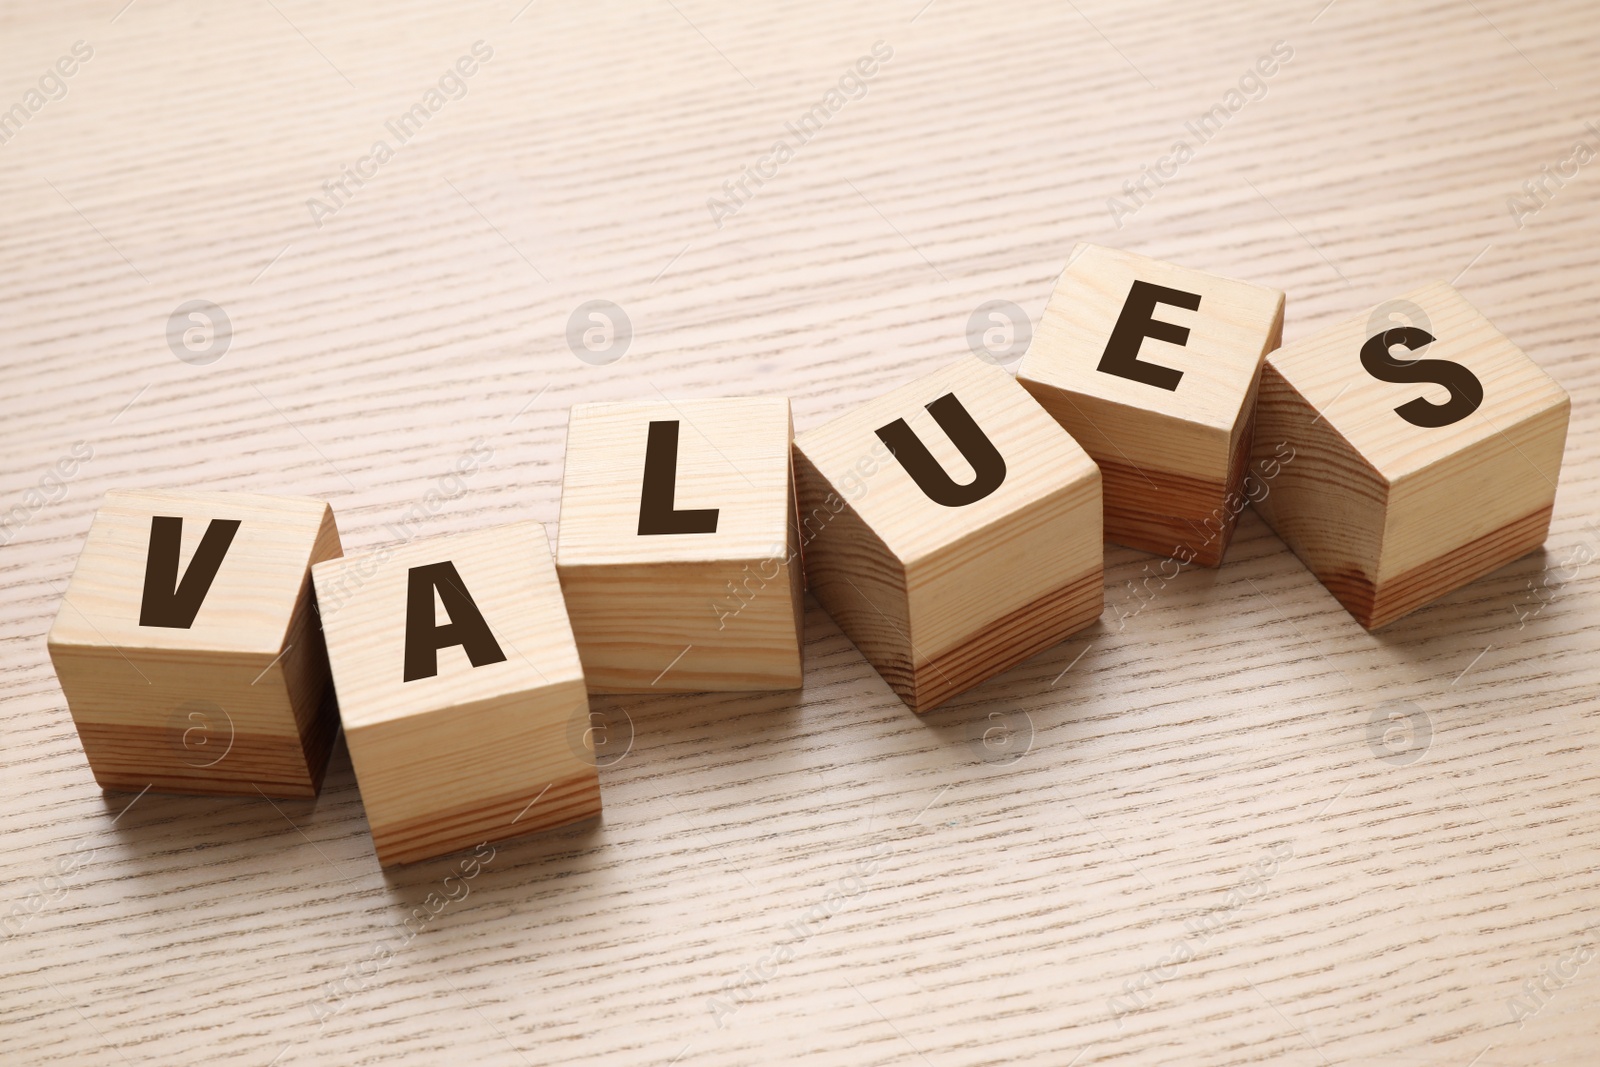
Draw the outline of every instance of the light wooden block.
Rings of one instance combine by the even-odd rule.
[[[1267,494],[1253,506],[1362,625],[1375,630],[1540,546],[1548,532],[1570,411],[1566,392],[1451,287],[1439,282],[1395,301],[1420,309],[1428,327],[1402,345],[1401,333],[1365,314],[1286,347],[1267,359],[1258,405],[1253,467]],[[1382,380],[1363,368],[1370,361],[1390,380]],[[1384,370],[1384,337],[1395,343]],[[1454,387],[1440,383],[1451,374],[1460,379]]]
[[[589,689],[601,693],[794,689],[802,683],[803,598],[790,453],[792,426],[787,398],[758,397],[575,405],[570,412],[556,561]]]
[[[1281,343],[1284,293],[1102,246],[1078,245],[1058,282],[1016,377],[1096,460],[1104,476],[1105,538],[1119,544],[1207,566],[1219,566],[1243,506],[1242,489],[1252,439],[1252,416],[1262,360]]]
[[[586,734],[589,724],[584,678],[542,525],[522,522],[469,533],[425,538],[314,567],[332,671],[347,742],[380,864],[413,861],[597,816],[602,810],[597,772]]]
[[[49,636],[49,652],[95,778],[103,788],[188,793],[315,797],[337,732],[337,716],[329,700],[327,660],[312,601],[310,572],[314,563],[341,555],[333,511],[321,500],[227,492],[112,491],[98,509]]]
[[[1103,574],[1101,472],[1082,448],[1003,370],[969,357],[850,411],[795,440],[795,455],[807,578],[812,592],[900,697],[917,712],[925,711],[1092,624],[1103,607]],[[933,496],[912,475],[922,469]],[[879,431],[902,443],[891,449]]]

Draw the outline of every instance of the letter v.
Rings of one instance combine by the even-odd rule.
[[[224,518],[211,520],[181,580],[178,575],[179,553],[183,521],[181,517],[153,516],[152,520],[139,625],[190,629],[241,522]]]

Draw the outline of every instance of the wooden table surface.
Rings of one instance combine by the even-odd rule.
[[[1592,1064],[1600,1009],[1600,642],[1600,419],[1595,415],[1600,166],[1573,145],[1599,146],[1600,24],[1591,2],[1304,0],[1287,5],[1076,2],[715,5],[705,1],[352,5],[79,0],[0,11],[0,106],[25,108],[0,151],[0,351],[4,358],[0,655],[4,766],[0,779],[0,1062],[23,1063],[927,1064]],[[108,487],[182,487],[316,495],[334,505],[346,549],[524,519],[556,524],[567,406],[578,401],[764,393],[789,395],[798,431],[967,352],[969,318],[986,301],[1013,301],[1034,322],[1076,241],[1106,243],[1287,291],[1286,342],[1434,279],[1450,280],[1574,396],[1565,464],[1547,546],[1375,636],[1365,633],[1251,512],[1219,571],[1188,570],[1154,594],[1131,591],[1152,557],[1107,546],[1107,611],[1097,625],[921,719],[907,711],[815,602],[808,602],[803,692],[595,700],[607,717],[603,821],[499,846],[455,901],[439,897],[460,856],[380,871],[343,746],[315,803],[100,793],[88,771],[44,642],[97,502]],[[568,345],[569,318],[592,299],[624,308],[632,338],[616,362]],[[1168,178],[1125,192],[1219,103],[1231,117]],[[211,301],[232,323],[228,348],[187,329],[187,301]],[[421,131],[401,142],[388,125],[421,103]]]

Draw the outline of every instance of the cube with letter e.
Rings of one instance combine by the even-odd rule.
[[[1252,505],[1363,627],[1377,629],[1540,546],[1548,532],[1571,409],[1566,392],[1449,285],[1437,282],[1274,352],[1263,372],[1252,467],[1264,494]]]
[[[1243,484],[1251,443],[1254,404],[1262,359],[1281,342],[1284,293],[1110,248],[1079,244],[1058,282],[1016,377],[1094,458],[1104,475],[1105,537],[1116,543],[1207,566],[1219,566],[1244,504]]]
[[[524,521],[474,532],[419,539],[313,568],[347,743],[380,864],[408,862],[597,816],[601,805],[583,676],[543,527]]]
[[[556,565],[591,692],[789,690],[801,686],[802,596],[790,454],[792,434],[788,401],[780,396],[579,404],[570,411]]]
[[[795,456],[806,572],[812,592],[898,695],[918,713],[927,710],[1065,638],[1096,620],[1104,607],[1100,472],[1084,450],[1003,370],[970,357],[852,409],[795,439]]]

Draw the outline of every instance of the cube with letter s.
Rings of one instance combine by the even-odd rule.
[[[1253,506],[1348,611],[1367,629],[1378,629],[1539,547],[1549,531],[1571,404],[1564,390],[1452,287],[1436,282],[1282,348],[1266,361],[1258,407],[1252,478],[1260,487]]]

